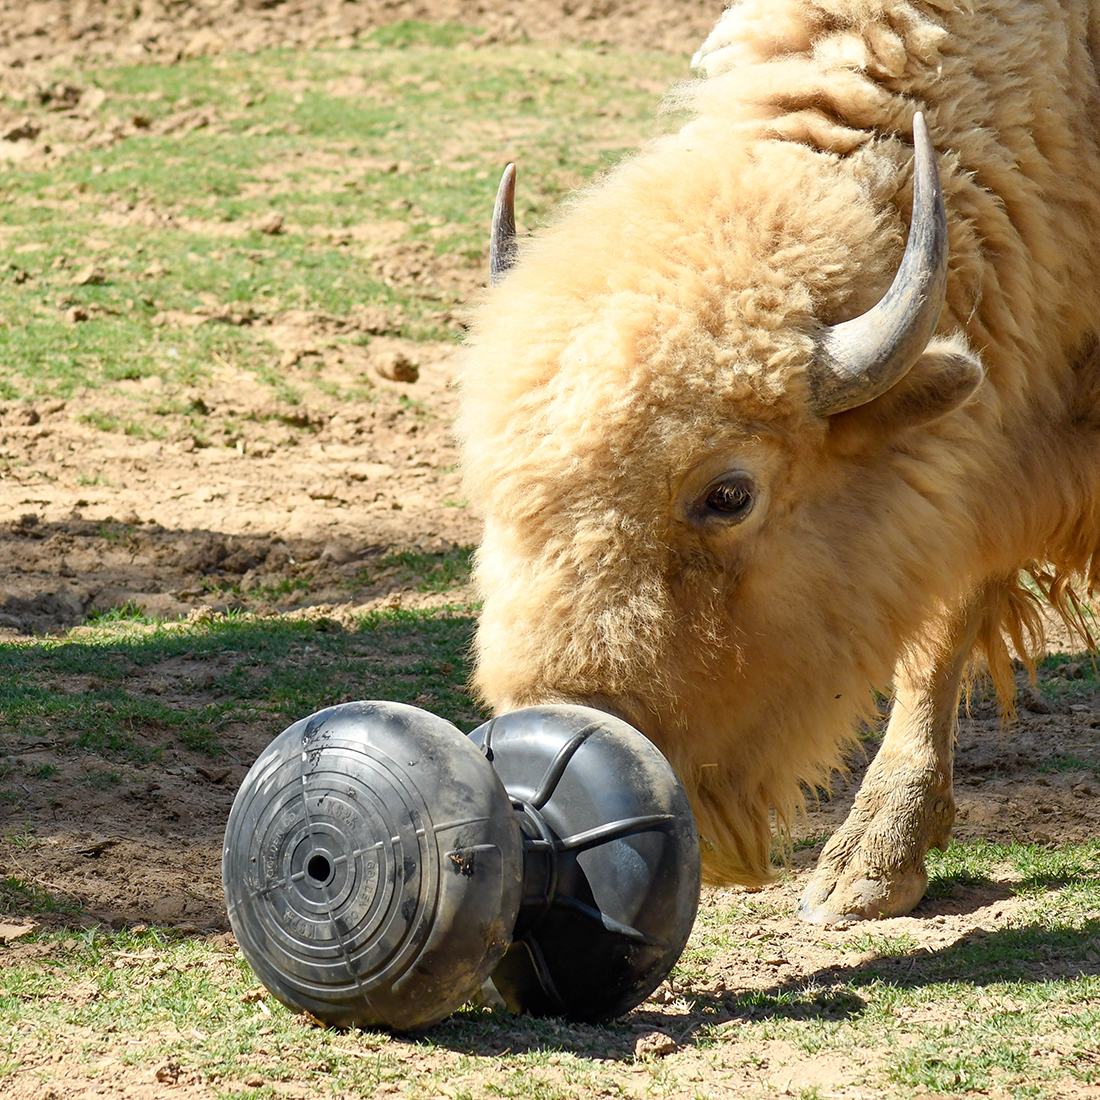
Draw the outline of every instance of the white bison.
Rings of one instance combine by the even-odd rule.
[[[498,710],[553,699],[588,703],[624,715],[664,749],[690,790],[712,878],[752,884],[768,875],[772,809],[782,823],[798,805],[805,785],[823,782],[876,690],[891,684],[895,701],[886,736],[848,820],[827,845],[802,906],[809,919],[904,913],[922,896],[927,848],[945,844],[953,824],[952,743],[961,681],[973,654],[984,654],[1001,692],[1012,692],[1010,649],[1037,645],[1038,616],[1020,575],[1029,573],[1069,619],[1077,606],[1069,579],[1100,577],[1100,183],[1100,2],[1077,0],[746,0],[726,11],[695,61],[706,76],[682,95],[694,116],[570,204],[562,220],[520,247],[516,264],[482,306],[463,366],[465,474],[471,499],[486,521],[475,575],[485,603],[476,644],[478,688]]]

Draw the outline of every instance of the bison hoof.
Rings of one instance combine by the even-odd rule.
[[[878,878],[871,878],[859,873],[838,873],[835,867],[820,865],[801,898],[799,913],[804,920],[826,926],[858,920],[877,919],[902,915],[912,910],[922,898],[927,884],[927,875],[923,869],[885,875]]]

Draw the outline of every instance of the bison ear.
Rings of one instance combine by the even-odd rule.
[[[830,420],[830,438],[838,450],[845,452],[860,450],[876,441],[883,441],[900,432],[925,425],[939,419],[962,405],[974,394],[984,377],[984,371],[979,360],[960,337],[932,340],[910,371],[893,387],[869,403],[832,416]]]

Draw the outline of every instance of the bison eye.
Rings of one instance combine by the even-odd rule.
[[[704,513],[709,517],[721,520],[740,521],[748,515],[754,504],[754,483],[746,474],[738,473],[725,475],[711,484],[706,491],[704,499]]]

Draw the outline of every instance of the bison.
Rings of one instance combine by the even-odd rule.
[[[1079,598],[1100,577],[1100,291],[1096,243],[1100,238],[1100,3],[1073,0],[744,0],[726,11],[694,61],[702,77],[675,94],[691,117],[571,202],[557,222],[515,248],[507,233],[497,241],[498,286],[486,295],[462,358],[460,431],[468,496],[485,521],[474,577],[485,602],[476,638],[476,687],[496,710],[552,700],[591,704],[626,718],[660,745],[688,787],[699,825],[707,873],[712,880],[755,884],[767,878],[774,831],[796,812],[807,787],[825,782],[879,690],[893,692],[888,729],[847,820],[826,845],[801,907],[808,920],[903,914],[923,896],[927,849],[946,844],[953,824],[952,745],[961,688],[972,660],[984,658],[1007,705],[1014,689],[1012,653],[1033,654],[1043,641],[1036,590],[1080,627]]]

